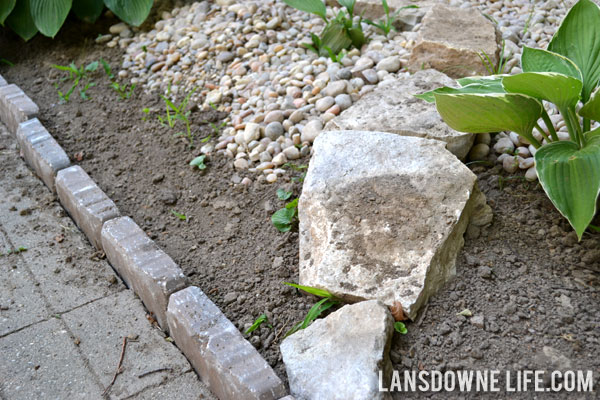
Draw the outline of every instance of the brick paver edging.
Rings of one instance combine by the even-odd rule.
[[[23,157],[48,188],[58,195],[60,202],[93,245],[106,253],[109,262],[126,283],[140,298],[146,307],[155,317],[163,330],[168,331],[178,347],[188,359],[202,380],[222,400],[293,400],[292,396],[286,396],[285,387],[269,365],[209,298],[198,287],[189,287],[180,267],[128,217],[121,217],[117,207],[80,166],[72,166],[66,153],[36,117],[39,111],[38,106],[16,85],[7,83],[0,74],[0,119],[16,137]]]

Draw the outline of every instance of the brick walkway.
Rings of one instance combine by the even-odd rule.
[[[66,214],[48,189],[36,178],[19,157],[15,140],[0,123],[0,254],[0,390],[0,399],[101,399],[105,389],[111,382],[119,361],[124,337],[128,338],[121,371],[106,397],[117,399],[215,399],[193,372],[189,363],[176,347],[166,340],[164,334],[148,322],[144,308],[139,299],[118,279],[106,261],[98,258],[98,254]],[[5,254],[20,247],[28,249],[17,254]]]

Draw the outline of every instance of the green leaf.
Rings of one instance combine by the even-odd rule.
[[[405,335],[403,334],[407,334],[408,331],[404,323],[399,321],[394,323],[394,329],[399,333]]]
[[[562,215],[566,217],[575,230],[580,241],[585,230],[592,220],[596,212],[596,201],[600,192],[600,135],[588,135],[588,141],[585,147],[579,148],[576,143],[569,141],[554,142],[540,148],[535,155],[536,169],[541,185],[552,202]]]
[[[554,72],[563,74],[577,79],[583,81],[582,75],[580,69],[569,59],[557,53],[545,50],[531,48],[524,45],[521,60],[521,67],[523,72]]]
[[[334,54],[338,54],[341,50],[349,48],[352,44],[352,40],[346,32],[346,29],[342,23],[335,21],[331,21],[324,29],[321,35],[322,47],[323,48],[329,47]]]
[[[141,25],[148,16],[153,4],[153,0],[104,0],[104,2],[108,8],[116,14],[120,19],[129,24],[135,26]]]
[[[86,22],[93,23],[99,18],[101,14],[104,7],[104,3],[103,0],[74,0],[72,8],[77,17]]]
[[[66,19],[72,5],[72,0],[29,0],[31,15],[37,28],[43,35],[54,38]]]
[[[245,334],[248,334],[252,332],[258,328],[261,324],[268,321],[266,314],[261,314],[254,322],[251,327],[246,330]]]
[[[291,197],[292,193],[290,190],[289,192],[281,188],[279,189],[278,189],[276,193],[278,198],[283,201],[287,200]]]
[[[286,204],[285,208],[288,209],[295,209],[297,208],[299,199],[297,198],[293,200]]]
[[[446,123],[452,128],[460,132],[482,133],[503,131],[507,130],[516,132],[533,144],[540,144],[532,135],[533,127],[541,116],[543,108],[541,103],[534,98],[525,95],[517,94],[435,94],[436,104],[438,111]]]
[[[283,0],[286,4],[292,7],[302,11],[314,14],[320,17],[325,20],[327,19],[326,14],[326,8],[324,2],[321,0]]]
[[[495,74],[497,75],[481,76],[476,76],[468,77],[457,79],[457,83],[462,87],[473,84],[479,84],[485,86],[495,87],[499,91],[496,93],[503,93],[504,91],[501,83],[503,78],[511,75],[505,74]]]
[[[592,95],[590,100],[580,109],[579,114],[582,117],[594,120],[600,122],[600,87]]]
[[[548,50],[562,55],[573,61],[581,70],[583,78],[583,84],[582,99],[584,103],[588,101],[592,92],[600,80],[600,9],[592,0],[579,0],[571,9],[566,16],[548,46]]]
[[[347,9],[350,16],[353,16],[354,10],[354,8],[356,0],[338,0],[338,3]]]
[[[189,165],[192,166],[197,166],[198,168],[198,169],[202,170],[206,168],[206,166],[204,163],[204,161],[206,157],[206,155],[202,155],[195,158],[191,161]]]
[[[5,0],[1,2],[0,3],[0,24],[3,25],[6,19],[14,8],[16,3],[16,0]]]
[[[283,284],[302,290],[310,294],[316,295],[316,296],[320,297],[329,298],[333,298],[332,294],[326,290],[308,286],[305,286],[293,283],[287,282],[283,282]]]
[[[359,49],[366,43],[366,39],[363,32],[362,28],[360,25],[356,25],[347,30],[349,36],[352,42],[352,44],[355,48]]]
[[[310,309],[305,318],[302,324],[301,329],[305,329],[321,314],[325,311],[338,303],[337,301],[333,301],[328,298],[324,298],[317,303]]]
[[[179,219],[183,221],[185,221],[187,220],[187,216],[181,213],[176,212],[175,210],[171,210],[171,213],[177,217]]]
[[[552,72],[527,72],[503,78],[502,83],[507,92],[524,94],[533,97],[551,102],[557,105],[561,109],[566,109],[570,107],[574,107],[579,101],[582,85],[581,81],[575,78],[561,74]]]
[[[288,232],[291,228],[291,224],[296,213],[296,209],[290,209],[284,208],[277,211],[272,215],[271,220],[274,226],[281,232]]]
[[[89,63],[85,68],[85,72],[92,72],[96,71],[99,65],[99,62],[97,61],[96,61]]]
[[[12,12],[6,20],[6,24],[23,39],[27,41],[33,37],[38,31],[38,30],[31,16],[30,10],[29,1],[25,0],[19,0],[16,4]]]
[[[496,82],[484,84],[478,83],[469,84],[459,88],[443,87],[414,96],[430,103],[435,103],[435,94],[478,94],[501,93],[505,93],[505,91],[501,84],[500,79]]]

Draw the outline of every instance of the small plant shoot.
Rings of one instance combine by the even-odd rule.
[[[254,322],[251,327],[246,330],[245,334],[249,334],[256,330],[258,328],[264,323],[266,323],[268,327],[272,329],[272,325],[269,324],[268,321],[266,314],[261,314]]]

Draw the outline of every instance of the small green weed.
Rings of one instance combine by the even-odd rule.
[[[395,331],[401,334],[407,334],[408,331],[404,323],[399,321],[394,323],[394,327]]]
[[[142,111],[145,115],[142,118],[143,121],[146,121],[148,116],[149,116],[150,112],[150,109],[146,107],[147,108],[143,108]]]
[[[110,86],[111,87],[117,92],[122,100],[125,100],[130,98],[136,86],[136,84],[130,84],[132,85],[124,84],[120,84],[117,82],[112,82]]]
[[[14,63],[13,63],[6,59],[2,58],[0,58],[0,63],[2,63],[8,65],[10,67],[14,66]]]
[[[277,211],[271,216],[271,220],[274,226],[281,232],[286,232],[290,231],[292,227],[297,220],[298,212],[297,208],[298,204],[298,198],[296,198],[286,204],[285,207]],[[278,197],[282,199],[279,195],[278,191]]]
[[[364,19],[364,22],[375,27],[380,29],[387,37],[392,30],[396,30],[393,25],[399,14],[403,9],[416,8],[420,8],[415,5],[410,5],[401,7],[397,9],[394,13],[390,15],[390,10],[388,4],[386,0],[382,0],[382,4],[385,14],[385,18],[375,22],[368,19]]]
[[[5,252],[7,253],[0,253],[0,256],[7,256],[11,254],[18,254],[22,252],[24,252],[28,250],[26,247],[22,246],[21,246],[16,249],[10,249]]]
[[[502,40],[502,47],[500,53],[500,57],[497,65],[495,65],[488,54],[484,50],[478,55],[482,63],[490,75],[497,75],[504,74],[505,64],[506,60],[504,57],[505,46],[505,42],[506,41]]]
[[[174,135],[176,136],[184,136],[188,141],[190,147],[194,147],[194,135],[191,131],[191,127],[189,117],[191,111],[187,109],[190,98],[196,90],[195,88],[190,92],[178,106],[167,97],[170,92],[170,86],[167,92],[167,96],[162,95],[160,96],[165,103],[166,112],[164,116],[157,116],[161,124],[170,126],[168,128],[174,128],[177,121],[182,121],[185,125],[185,132],[179,132]]]
[[[179,220],[186,221],[188,220],[188,218],[185,214],[179,213],[174,210],[171,210],[171,213],[179,219]]]
[[[287,332],[284,338],[287,337],[301,329],[305,329],[325,311],[341,302],[326,290],[296,284],[287,282],[282,282],[285,284],[323,298],[312,307],[307,314],[304,320],[297,323]]]
[[[268,323],[268,319],[266,315],[267,314],[261,314],[254,322],[251,327],[246,330],[245,334],[249,334],[254,331],[261,325],[264,323],[266,323],[268,327],[272,329],[272,325]]]
[[[67,72],[69,75],[60,79],[61,82],[72,81],[72,84],[66,92],[61,91],[58,84],[55,84],[55,88],[57,89],[59,97],[65,102],[69,101],[70,97],[75,90],[81,84],[84,86],[78,90],[82,99],[86,100],[90,98],[87,95],[87,90],[96,85],[94,82],[90,81],[89,74],[96,71],[99,65],[98,61],[94,61],[85,66],[81,65],[79,68],[73,63],[67,66],[56,65],[52,65],[52,67],[61,71]]]
[[[198,169],[202,170],[206,169],[206,166],[204,162],[206,157],[206,155],[201,155],[197,157],[196,157],[191,161],[189,165],[198,167]]]
[[[302,173],[298,176],[292,177],[292,181],[297,183],[301,183],[304,181],[306,174],[305,170],[307,170],[309,166],[303,164],[299,165],[292,163],[288,162],[283,165],[284,168],[289,168],[294,171]]]

